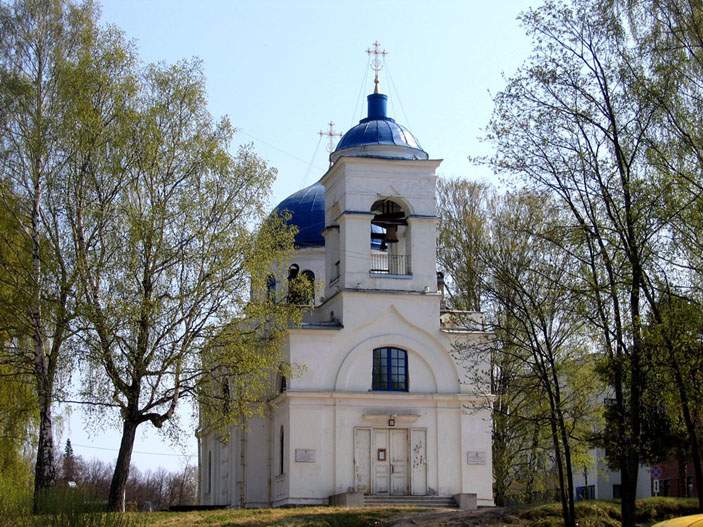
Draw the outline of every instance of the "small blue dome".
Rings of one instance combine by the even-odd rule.
[[[324,247],[325,241],[322,232],[325,227],[325,202],[324,198],[325,192],[324,186],[318,182],[295,193],[283,200],[273,211],[280,213],[286,211],[291,215],[288,224],[296,226],[298,231],[294,241],[296,248]],[[380,239],[372,238],[370,244],[371,248],[379,249],[381,244]],[[380,227],[372,224],[372,231],[378,234],[385,231]]]
[[[318,182],[291,195],[280,203],[275,210],[281,212],[287,211],[292,216],[288,221],[288,225],[295,225],[298,231],[295,237],[295,244],[297,248],[314,247],[323,247],[325,243],[322,233],[325,226],[324,209],[324,196],[325,190],[323,185]]]
[[[409,130],[386,115],[387,95],[374,93],[367,96],[368,106],[368,116],[344,134],[331,156],[333,160],[346,154],[353,156],[367,156],[408,159],[428,159],[428,154],[422,149],[417,140]],[[377,146],[390,146],[393,150],[383,151],[372,150],[367,147]],[[364,152],[366,146],[369,152]]]

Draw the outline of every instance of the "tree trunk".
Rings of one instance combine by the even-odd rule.
[[[125,494],[132,454],[136,433],[139,423],[131,420],[125,420],[123,424],[123,430],[121,442],[110,488],[108,502],[108,510],[118,512],[125,512]]]
[[[554,450],[554,456],[557,467],[559,491],[559,497],[562,508],[564,523],[565,527],[575,527],[575,521],[570,512],[568,504],[567,490],[566,489],[562,452],[560,444],[555,412],[552,400],[550,396],[550,404],[551,408],[550,423],[551,433]]]
[[[33,291],[29,315],[32,327],[32,339],[35,382],[36,382],[40,416],[39,423],[39,433],[37,445],[37,456],[35,468],[35,481],[33,507],[37,511],[39,494],[45,489],[53,486],[55,479],[51,402],[52,403],[53,380],[45,352],[45,340],[43,332],[41,288],[42,280],[41,249],[40,244],[41,237],[39,228],[42,190],[41,179],[41,164],[40,159],[37,155],[33,163],[33,195],[31,217],[31,233],[32,283]]]
[[[40,409],[40,416],[36,463],[35,468],[34,505],[34,511],[39,513],[39,497],[44,490],[53,486],[55,480],[54,449],[52,422],[51,395],[50,387],[44,386],[40,391],[39,403]]]
[[[629,389],[630,393],[628,418],[629,422],[630,444],[623,454],[624,463],[621,469],[621,518],[623,527],[636,527],[636,499],[640,454],[641,430],[641,389],[643,385],[643,375],[640,364],[640,355],[642,348],[641,326],[640,319],[640,285],[643,281],[643,273],[639,259],[635,256],[631,256],[632,274],[632,283],[630,291],[630,320],[632,327],[632,344],[630,354],[630,368]],[[625,198],[628,211],[628,237],[631,247],[630,251],[636,251],[637,247],[632,234],[633,229],[628,206],[628,194]]]
[[[624,462],[621,468],[621,519],[623,527],[635,527],[636,523],[636,501],[637,479],[639,467],[639,462],[638,455],[628,450],[624,455]]]
[[[568,432],[565,425],[563,413],[561,410],[561,403],[558,385],[556,386],[556,401],[558,424],[559,429],[561,434],[562,446],[564,453],[565,471],[567,500],[567,504],[570,518],[565,519],[565,525],[569,527],[576,527],[576,522],[575,504],[574,495],[575,495],[573,481],[573,469],[571,455],[571,451]],[[570,521],[567,525],[566,520]]]
[[[526,495],[527,499],[527,503],[532,503],[536,501],[535,490],[534,492],[535,477],[537,473],[537,455],[539,444],[539,438],[540,424],[536,421],[533,428],[532,442],[531,440],[528,468],[528,477],[525,486]]]

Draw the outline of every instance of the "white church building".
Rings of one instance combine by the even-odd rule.
[[[249,422],[243,434],[235,426],[226,444],[216,434],[199,431],[199,497],[202,504],[231,506],[268,507],[315,504],[423,503],[428,505],[493,506],[490,395],[480,372],[488,366],[487,352],[481,351],[488,338],[480,313],[452,312],[443,308],[443,283],[436,262],[437,228],[436,171],[442,160],[430,159],[410,132],[387,115],[387,96],[376,91],[368,98],[368,116],[344,134],[330,157],[331,166],[317,183],[288,197],[276,209],[287,210],[298,229],[295,254],[290,264],[291,277],[301,273],[315,283],[314,304],[302,325],[289,330],[282,354],[298,373],[281,380],[262,417]]]

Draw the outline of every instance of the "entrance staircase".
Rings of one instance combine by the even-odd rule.
[[[371,495],[364,495],[364,505],[368,507],[408,506],[428,508],[457,508],[457,505],[453,497],[427,496],[393,496]]]

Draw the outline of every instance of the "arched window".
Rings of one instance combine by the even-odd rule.
[[[305,270],[299,273],[299,268],[297,264],[292,264],[289,269],[288,284],[288,303],[298,305],[310,305],[314,303],[314,298],[315,276],[311,270]]]
[[[304,292],[304,296],[305,304],[313,304],[315,296],[315,274],[310,270],[304,270],[301,274],[302,278],[305,280],[302,285]]]
[[[266,281],[267,297],[271,301],[275,300],[276,284],[276,279],[273,274],[269,274]]]
[[[288,272],[288,288],[287,301],[289,304],[293,304],[297,305],[301,304],[301,297],[299,283],[299,266],[296,264],[290,264]]]
[[[287,391],[287,380],[285,375],[281,374],[280,378],[279,389],[279,393],[283,393]]]
[[[401,349],[392,347],[377,348],[373,350],[372,390],[376,391],[408,391],[408,371],[407,352]]]
[[[284,475],[284,442],[285,438],[284,431],[284,427],[282,426],[280,427],[279,448],[279,475]]]

